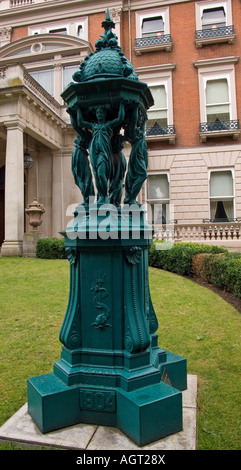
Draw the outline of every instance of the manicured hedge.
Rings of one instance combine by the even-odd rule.
[[[214,254],[219,253],[225,253],[228,251],[221,247],[189,242],[179,242],[172,244],[168,244],[168,242],[161,242],[157,241],[153,243],[150,249],[149,256],[149,265],[155,267],[168,271],[176,273],[181,275],[192,276],[192,257],[197,254],[202,253],[210,253]]]
[[[182,275],[191,276],[195,275],[200,277],[207,282],[219,288],[232,293],[241,298],[241,253],[229,253],[225,248],[196,243],[186,243],[180,242],[172,244],[157,241],[150,247],[149,258],[149,265],[158,268]]]
[[[50,238],[42,238],[37,241],[36,253],[36,257],[38,258],[47,259],[63,259],[67,258],[67,257],[64,245],[64,239]]]
[[[241,297],[241,253],[228,253],[221,257],[209,256],[204,257],[202,261],[201,278],[221,289],[225,290],[234,294],[239,297]]]

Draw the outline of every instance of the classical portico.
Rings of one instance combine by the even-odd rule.
[[[70,51],[75,54],[76,67],[91,49],[90,44],[86,41],[74,38],[59,37],[48,35],[38,35],[8,44],[1,48],[0,61],[0,169],[4,179],[1,183],[1,239],[1,256],[22,256],[24,232],[28,230],[25,208],[35,197],[47,208],[41,227],[44,236],[59,236],[59,232],[66,223],[67,209],[71,204],[80,202],[69,166],[72,153],[75,134],[69,123],[69,118],[60,95],[62,91],[64,72],[66,61],[65,55]],[[32,66],[39,62],[46,67],[51,63],[54,76],[54,89],[59,99],[52,97],[30,74]],[[34,162],[33,168],[27,170],[24,166],[24,153],[28,149]],[[57,46],[61,43],[63,57],[59,54]],[[71,190],[66,191],[64,182],[68,181]],[[25,53],[27,46],[32,53],[27,57]],[[41,45],[39,53],[35,52],[39,43]],[[52,49],[49,53],[50,43]]]
[[[67,126],[66,122],[60,117],[61,106],[52,98],[49,103],[43,89],[32,79],[22,65],[11,65],[2,72],[0,93],[1,97],[0,112],[1,139],[3,149],[5,144],[5,158],[1,163],[5,164],[5,232],[4,241],[1,251],[1,256],[21,256],[24,230],[24,214],[25,204],[32,201],[26,201],[23,195],[30,191],[29,197],[36,197],[39,189],[39,176],[42,172],[43,164],[47,170],[45,181],[49,180],[49,187],[44,198],[50,191],[52,199],[52,153],[61,150],[63,142],[63,131]],[[34,159],[35,168],[28,174],[24,172],[24,154],[27,140],[32,142],[33,146],[38,149]],[[31,190],[31,181],[35,180],[35,188]],[[46,231],[51,235],[50,226]],[[49,199],[48,209],[52,203]],[[33,190],[35,194],[30,195]]]

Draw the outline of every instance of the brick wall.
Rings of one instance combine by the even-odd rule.
[[[173,45],[171,52],[162,51],[148,52],[144,53],[140,56],[136,56],[134,52],[136,33],[135,12],[131,11],[131,33],[132,53],[131,57],[134,68],[162,64],[176,64],[176,68],[173,72],[173,93],[174,123],[176,130],[177,137],[175,147],[204,146],[207,144],[201,144],[199,136],[200,113],[199,102],[198,72],[192,63],[198,60],[209,59],[221,57],[240,56],[241,36],[241,5],[240,0],[232,0],[232,9],[233,21],[236,37],[234,44],[223,43],[206,45],[201,48],[197,48],[195,44],[196,19],[195,16],[195,1],[173,4],[169,4],[170,24],[170,32],[172,37]],[[123,39],[122,44],[125,54],[129,59],[129,36],[128,25],[129,23],[128,12],[124,12],[122,19],[122,35]],[[240,61],[235,65],[236,79],[236,87],[238,118],[241,118],[240,114],[241,110],[241,66]],[[233,145],[233,138],[228,138],[209,141],[209,145],[216,145],[221,143]],[[170,148],[169,143],[162,143],[161,148]],[[158,148],[158,144],[149,144],[149,148]]]
[[[11,41],[14,41],[28,36],[28,26],[21,26],[23,27],[19,27],[13,28],[12,34]]]

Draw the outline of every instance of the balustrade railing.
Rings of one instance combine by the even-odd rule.
[[[174,125],[162,125],[164,126],[155,125],[151,127],[148,127],[148,123],[147,122],[146,132],[146,136],[158,136],[171,135],[175,135],[175,129]]]
[[[9,6],[10,8],[23,7],[35,4],[47,2],[45,1],[54,1],[52,0],[9,0]]]
[[[196,38],[196,40],[214,38],[218,37],[229,36],[234,35],[234,27],[232,24],[231,26],[227,26],[211,28],[201,30],[197,30],[195,34]]]
[[[46,106],[52,110],[55,114],[60,115],[61,110],[61,106],[44,88],[29,74],[28,74],[27,70],[24,69],[23,74],[24,81],[23,82],[26,87],[33,92],[35,96],[39,98]]]
[[[135,47],[146,47],[150,46],[163,45],[170,44],[172,41],[171,35],[169,34],[163,34],[159,36],[153,36],[140,38],[136,38],[135,41]]]
[[[159,240],[171,241],[194,242],[203,242],[207,243],[211,242],[220,245],[224,242],[230,242],[231,246],[233,244],[231,242],[240,242],[240,248],[241,246],[241,221],[237,222],[229,222],[222,224],[217,223],[217,224],[212,223],[206,224],[176,224],[164,225],[157,227],[154,226],[154,237]]]
[[[238,130],[240,129],[240,125],[239,120],[230,120],[228,121],[224,121],[206,122],[200,123],[200,133],[204,132],[229,131]]]
[[[10,0],[9,3],[9,4],[11,8],[25,6],[31,5],[36,2],[33,1],[35,0]]]

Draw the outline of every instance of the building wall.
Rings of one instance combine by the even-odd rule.
[[[128,23],[131,22],[132,63],[138,71],[161,64],[164,70],[166,65],[171,64],[175,65],[172,74],[173,111],[176,135],[175,144],[170,145],[169,141],[160,141],[148,142],[149,162],[149,174],[167,173],[170,179],[170,201],[174,206],[174,218],[180,223],[202,223],[203,219],[210,219],[209,182],[209,172],[213,169],[232,169],[234,174],[235,194],[235,216],[240,217],[241,198],[240,185],[240,137],[236,140],[230,137],[220,135],[216,138],[209,139],[205,142],[201,142],[199,133],[200,117],[200,104],[198,70],[193,64],[198,61],[230,57],[237,57],[238,59],[234,66],[236,91],[237,119],[240,118],[241,81],[240,66],[240,47],[241,33],[240,28],[241,6],[239,0],[232,0],[232,11],[233,23],[236,36],[233,44],[226,43],[210,44],[198,48],[195,43],[196,20],[195,1],[187,2],[169,3],[170,30],[173,46],[170,52],[165,51],[146,52],[138,56],[134,53],[136,33],[136,16],[141,10],[132,10],[129,18],[128,11],[123,16],[124,31],[128,29]],[[123,34],[123,46],[128,57],[129,47],[129,34]],[[165,7],[165,3],[159,7]]]
[[[197,48],[195,44],[196,19],[195,14],[195,1],[184,2],[169,4],[170,26],[170,31],[172,38],[173,46],[171,52],[161,51],[143,53],[139,57],[134,53],[136,33],[136,14],[139,10],[131,11],[131,33],[132,55],[132,62],[135,68],[158,65],[156,64],[177,64],[173,75],[173,96],[174,120],[177,136],[176,143],[176,147],[200,146],[199,131],[200,116],[199,105],[199,98],[198,75],[197,70],[194,66],[193,63],[199,60],[210,59],[221,57],[240,56],[241,26],[240,22],[241,10],[241,5],[239,0],[232,0],[232,5],[233,21],[236,37],[234,44],[222,43],[203,46],[202,48]],[[235,67],[235,76],[236,82],[238,115],[241,110],[241,64],[239,60]],[[128,58],[129,47],[128,44],[128,34],[123,34],[123,47]],[[128,29],[128,14],[126,11],[123,16],[123,27],[125,33]],[[233,144],[232,139],[228,139],[228,144]],[[148,8],[148,12],[157,9]],[[145,4],[143,1],[143,12],[145,9]],[[165,1],[160,8],[165,7]],[[227,144],[227,139],[222,142]],[[216,145],[217,141],[212,143]]]

